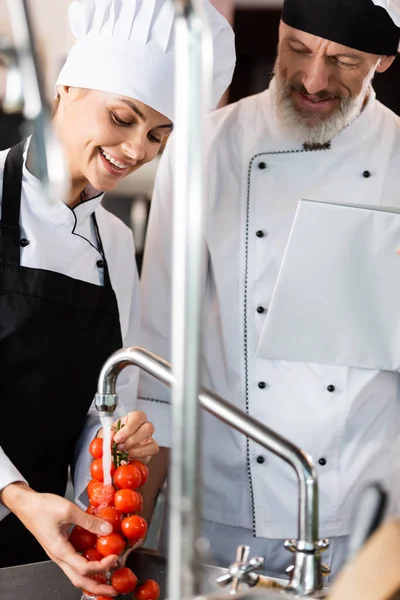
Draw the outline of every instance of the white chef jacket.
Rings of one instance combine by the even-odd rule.
[[[275,117],[273,95],[267,91],[219,110],[208,118],[207,127],[209,141],[205,151],[208,196],[207,233],[204,242],[208,256],[207,276],[203,286],[204,302],[203,328],[202,383],[309,453],[315,459],[320,489],[320,535],[340,536],[349,534],[352,512],[361,489],[368,481],[389,477],[393,442],[400,433],[399,373],[334,366],[267,360],[258,357],[256,351],[298,203],[302,198],[377,205],[400,206],[400,119],[375,99],[372,89],[369,102],[359,117],[332,141],[330,149],[309,151],[282,133]],[[203,515],[206,520],[253,530],[254,536],[270,538],[297,537],[298,484],[295,473],[290,466],[208,414],[203,415]],[[173,153],[170,146],[161,160],[152,204],[142,282],[142,344],[148,349],[170,361],[170,318],[172,182],[171,167]],[[162,446],[170,445],[170,397],[167,389],[150,377],[140,375],[139,404],[155,425],[157,442]]]
[[[113,289],[117,298],[123,343],[127,346],[138,344],[140,324],[140,300],[133,237],[129,228],[100,205],[103,195],[88,188],[87,193],[95,196],[72,209],[60,200],[48,200],[42,192],[40,182],[27,169],[24,160],[21,202],[21,235],[29,241],[29,245],[21,249],[21,266],[43,269],[64,274],[70,277],[97,285],[103,285],[103,270],[96,265],[101,257],[91,216],[95,212]],[[91,457],[87,448],[101,425],[96,408],[92,405],[76,448],[76,458],[73,470],[75,500],[83,507],[85,489],[91,478],[90,473]],[[138,372],[134,367],[123,371],[118,378],[119,405],[115,414],[116,419],[136,409]],[[0,490],[13,482],[25,480],[0,447]],[[57,427],[57,419],[66,418],[63,407],[57,408],[57,389],[54,393],[55,410],[53,427]],[[2,195],[3,171],[8,150],[0,152],[0,200]],[[0,503],[0,520],[10,512]],[[40,410],[40,398],[33,399]],[[18,430],[14,442],[18,444]]]

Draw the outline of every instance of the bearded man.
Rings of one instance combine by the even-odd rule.
[[[208,120],[209,141],[206,153],[207,195],[207,233],[204,241],[209,261],[203,290],[204,306],[202,362],[202,383],[295,443],[314,458],[320,482],[320,534],[332,542],[324,560],[335,574],[343,562],[352,519],[362,488],[378,475],[384,478],[392,465],[387,448],[399,435],[400,411],[400,373],[338,365],[314,364],[261,359],[257,349],[298,203],[303,199],[354,204],[400,207],[399,174],[400,146],[400,124],[397,116],[377,101],[371,84],[375,74],[383,72],[392,65],[399,43],[400,32],[384,9],[370,0],[285,0],[274,76],[268,90],[217,111]],[[225,566],[234,560],[236,544],[249,544],[254,554],[264,556],[267,570],[282,573],[293,559],[283,546],[283,539],[296,537],[298,482],[290,467],[208,414],[204,415],[203,436],[204,530],[217,563]],[[172,209],[172,150],[169,146],[161,162],[153,198],[143,274],[143,346],[170,360]],[[170,441],[168,390],[144,375],[140,386],[141,406],[155,425],[159,446],[165,448],[152,463],[149,500],[153,499],[166,475],[167,451]]]

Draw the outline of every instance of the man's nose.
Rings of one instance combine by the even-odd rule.
[[[327,89],[329,81],[329,73],[328,68],[323,57],[314,57],[307,65],[307,69],[302,78],[302,82],[308,93],[308,94],[313,95]]]

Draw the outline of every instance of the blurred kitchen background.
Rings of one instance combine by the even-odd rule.
[[[234,102],[244,97],[261,91],[267,87],[274,63],[281,7],[281,0],[212,0],[215,6],[228,18],[235,28],[237,53],[237,67],[233,82],[225,102]],[[54,93],[54,82],[63,63],[64,58],[73,43],[73,38],[68,28],[67,15],[69,0],[29,0],[49,103],[51,103]],[[123,181],[115,192],[105,197],[104,202],[105,207],[118,216],[134,230],[139,270],[141,265],[149,207],[158,162],[154,161]],[[379,99],[400,115],[400,63],[398,58],[395,65],[386,73],[377,77],[375,81],[375,87]],[[22,115],[7,115],[0,109],[0,149],[8,148],[24,136]],[[8,15],[6,0],[0,0],[0,41],[12,39]],[[0,100],[4,94],[6,71],[0,64]]]

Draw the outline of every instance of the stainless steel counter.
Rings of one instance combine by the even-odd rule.
[[[0,600],[80,600],[81,592],[72,585],[57,565],[50,561],[34,564],[0,569]],[[166,559],[146,552],[138,552],[127,562],[141,581],[148,578],[155,579],[159,584],[162,592],[161,600],[163,600],[166,588]],[[215,580],[224,570],[213,567],[204,567],[204,594],[217,591]]]
[[[49,562],[0,569],[0,600],[80,600],[81,592],[73,586],[55,563]],[[148,578],[156,580],[159,584],[161,589],[161,600],[165,600],[166,586],[166,573],[167,567],[165,558],[158,556],[154,553],[146,551],[139,551],[129,557],[128,565],[135,573],[140,581]],[[202,576],[202,594],[216,593],[225,595],[229,595],[229,590],[222,590],[215,583],[217,577],[224,573],[223,569],[210,566],[201,566]]]

